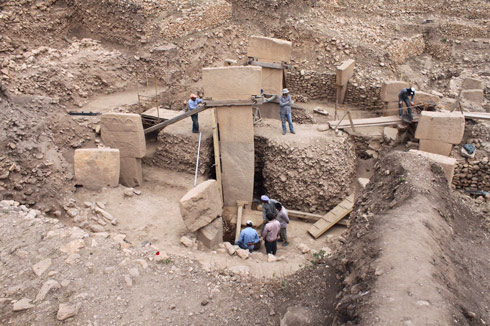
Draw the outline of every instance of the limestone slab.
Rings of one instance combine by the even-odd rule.
[[[221,217],[218,217],[212,222],[206,226],[198,230],[197,239],[203,243],[203,245],[210,249],[216,248],[223,240],[223,221]]]
[[[422,156],[438,164],[442,167],[443,170],[449,185],[453,182],[452,181],[456,164],[456,159],[441,155],[432,153],[424,152],[425,151],[415,150],[412,149],[408,152],[417,155]]]
[[[398,101],[394,102],[384,102],[383,115],[384,116],[398,116],[399,114],[399,110]],[[406,110],[405,106],[404,109],[405,110]]]
[[[223,205],[217,182],[214,180],[208,180],[191,189],[180,199],[179,203],[181,215],[186,226],[192,233],[204,227],[209,224],[218,217],[222,215],[222,209]]]
[[[204,92],[206,97],[210,97],[214,100],[247,100],[251,98],[251,95],[260,95],[260,92],[262,84],[262,67],[252,66],[233,66],[231,67],[203,68],[202,75]]]
[[[107,113],[102,115],[101,120],[101,138],[105,145],[110,147],[120,149],[120,157],[128,157],[143,158],[146,152],[146,144],[141,116],[137,114],[123,113]]]
[[[345,86],[353,75],[354,71],[355,64],[355,60],[351,59],[344,61],[341,65],[337,67],[336,72],[336,84],[340,86]]]
[[[119,185],[120,163],[120,153],[118,149],[99,148],[89,148],[87,149],[79,149],[75,150],[74,159],[74,170],[76,183],[90,189],[97,189],[106,186],[115,187]]]
[[[237,200],[242,200],[251,202],[253,197],[254,173],[254,135],[252,107],[228,107],[218,108],[217,113],[220,135],[220,148],[222,163],[222,177],[224,201],[224,205],[235,206]]]
[[[398,101],[398,95],[400,91],[404,88],[410,87],[409,86],[409,84],[405,82],[401,81],[385,81],[382,85],[380,95],[381,100],[385,102],[393,102]]]
[[[423,140],[432,140],[454,144],[459,144],[461,141],[464,133],[465,125],[465,119],[462,113],[458,112],[439,112],[423,111],[420,117],[415,135],[415,138]]]
[[[249,40],[247,51],[247,56],[257,58],[261,61],[273,63],[280,62],[289,62],[290,60],[292,48],[292,43],[288,41],[280,39],[264,37],[260,36],[251,36]]]
[[[435,104],[439,104],[440,100],[440,99],[438,96],[424,92],[420,91],[416,91],[414,98],[414,103],[419,104],[421,103],[426,104],[432,102]]]
[[[484,99],[484,94],[482,89],[468,89],[466,90],[462,90],[461,93],[461,98],[467,100],[471,102],[477,103],[481,103]]]
[[[273,94],[279,96],[282,94],[283,84],[283,70],[267,68],[262,67],[262,88],[265,94]]]
[[[398,130],[397,128],[389,127],[384,127],[383,130],[383,138],[385,142],[389,144],[394,143],[396,142],[398,134]]]
[[[466,78],[463,80],[462,87],[463,89],[467,90],[478,89],[482,89],[484,88],[484,84],[483,80],[476,79],[472,78]]]
[[[119,182],[123,185],[129,187],[134,187],[142,185],[143,181],[142,166],[142,159],[140,158],[125,157],[121,157],[120,164],[120,177]]]
[[[451,152],[453,144],[439,141],[431,140],[426,140],[422,139],[419,143],[419,150],[431,153],[447,156],[449,156]]]

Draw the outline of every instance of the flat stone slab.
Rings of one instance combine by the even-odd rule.
[[[453,144],[448,143],[439,141],[431,140],[427,140],[421,139],[419,143],[419,150],[431,153],[447,156],[449,156],[451,152]]]
[[[105,145],[110,147],[120,149],[120,157],[128,157],[141,158],[145,156],[146,150],[146,142],[142,123],[141,116],[137,114],[123,113],[107,113],[102,115],[101,120],[101,138]]]
[[[432,140],[454,144],[459,144],[461,141],[464,133],[465,125],[465,119],[463,114],[459,112],[442,112],[422,111],[415,134],[415,138],[423,140]]]
[[[222,215],[222,211],[223,205],[216,180],[208,180],[201,183],[187,192],[179,201],[180,211],[185,225],[192,233],[206,226],[216,219],[217,217]]]
[[[461,98],[469,101],[474,103],[478,103],[479,104],[483,102],[484,98],[484,94],[482,89],[467,89],[461,91]]]
[[[351,59],[344,61],[341,65],[336,68],[336,84],[340,86],[345,86],[353,75],[354,71],[355,64],[355,60]]]
[[[384,102],[397,102],[398,100],[398,95],[400,91],[404,88],[410,87],[409,86],[409,84],[405,82],[401,81],[385,81],[382,85],[380,95],[381,100]]]
[[[480,89],[484,89],[484,84],[483,80],[472,78],[466,78],[463,80],[462,87],[463,89],[467,90]]]
[[[260,93],[262,82],[262,67],[252,66],[233,66],[231,67],[203,68],[202,75],[204,92],[206,97],[210,97],[214,100],[246,100],[250,99],[252,95],[260,95]]]
[[[260,36],[251,36],[249,40],[247,51],[247,56],[256,58],[261,61],[272,63],[283,62],[289,62],[290,60],[292,49],[292,43],[288,41],[280,39],[264,37]]]
[[[75,150],[74,159],[74,168],[76,184],[83,186],[90,189],[98,189],[106,186],[117,187],[119,183],[120,165],[120,153],[118,149],[100,148],[89,148],[85,149],[79,149]]]
[[[414,103],[417,104],[426,104],[432,102],[435,104],[439,104],[440,100],[439,96],[420,91],[416,91],[415,94],[414,99]]]
[[[449,185],[451,185],[453,177],[456,164],[456,159],[441,155],[432,153],[425,152],[423,151],[410,149],[409,153],[416,155],[422,156],[440,165],[443,170]]]

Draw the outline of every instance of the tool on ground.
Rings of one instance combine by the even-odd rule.
[[[101,113],[99,112],[81,112],[69,111],[68,113],[69,115],[86,116],[94,116],[101,115]]]

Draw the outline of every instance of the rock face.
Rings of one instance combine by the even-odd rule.
[[[102,115],[101,120],[101,137],[104,144],[110,147],[120,149],[120,157],[124,157],[143,158],[146,152],[146,142],[142,123],[141,116],[137,114],[121,113],[107,113]]]
[[[267,128],[259,127],[255,128],[256,164],[256,181],[255,198],[265,193],[271,198],[278,200],[287,208],[308,212],[326,212],[338,204],[349,194],[355,172],[356,161],[354,145],[348,137],[343,136],[337,137],[317,131],[314,125],[295,125],[296,134],[308,134],[309,137],[298,137],[288,134],[280,138],[269,138],[269,132]]]
[[[212,249],[216,248],[223,240],[223,221],[221,217],[218,217],[212,222],[206,226],[198,230],[197,239],[203,243],[207,248]]]
[[[188,191],[180,200],[180,211],[186,227],[192,232],[194,232],[206,226],[218,217],[222,215],[222,209],[223,205],[216,180],[207,180]]]
[[[106,186],[115,187],[119,184],[120,164],[120,157],[118,149],[96,148],[90,149],[79,149],[75,150],[74,159],[74,170],[76,183],[90,189],[97,189]]]

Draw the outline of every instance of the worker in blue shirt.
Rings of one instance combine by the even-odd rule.
[[[413,120],[413,117],[411,107],[412,106],[414,105],[413,100],[413,99],[415,95],[415,89],[412,87],[408,88],[403,88],[398,95],[399,101],[398,106],[399,104],[399,114],[400,118],[401,118],[403,114],[402,113],[403,103],[405,103],[408,109],[408,113],[410,120]]]
[[[188,111],[191,111],[197,108],[199,103],[203,102],[201,98],[197,98],[196,94],[191,94],[187,105]],[[199,133],[199,131],[198,114],[193,114],[192,116],[191,114],[192,124],[192,132],[195,133]]]
[[[235,245],[237,245],[242,249],[248,249],[252,253],[254,249],[259,243],[260,240],[257,231],[253,228],[253,224],[250,220],[246,222],[246,228],[241,231],[239,238],[239,240],[235,242]]]

